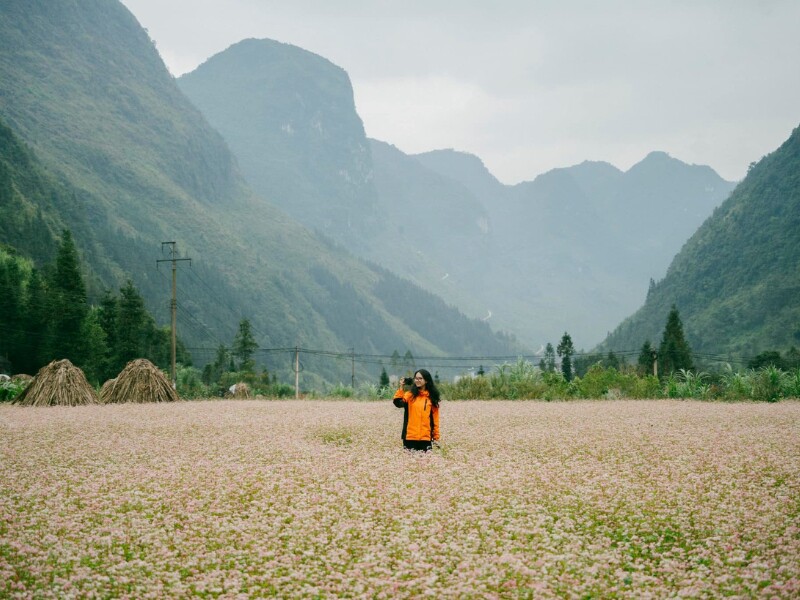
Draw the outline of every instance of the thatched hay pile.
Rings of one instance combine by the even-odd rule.
[[[102,385],[99,394],[101,401],[105,403],[104,397],[109,393],[109,389],[115,384],[117,378],[113,378],[108,380]]]
[[[235,384],[233,395],[234,398],[240,398],[249,399],[251,396],[250,392],[250,388],[247,383],[242,382]]]
[[[146,359],[136,359],[129,362],[116,378],[108,381],[102,386],[100,398],[103,403],[151,403],[179,401],[179,397],[166,376],[152,363]]]
[[[99,399],[93,388],[88,382],[82,370],[74,365],[68,360],[54,361],[41,368],[26,389],[15,400],[16,404],[27,406],[74,406],[94,404],[99,404]]]
[[[247,399],[252,397],[250,388],[248,384],[243,382],[239,382],[230,386],[228,389],[224,391],[223,397],[226,399],[239,398],[243,398]]]

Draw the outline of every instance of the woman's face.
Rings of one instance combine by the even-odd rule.
[[[414,377],[414,383],[418,389],[424,389],[426,385],[426,382],[424,378],[421,374],[422,373],[417,372]]]

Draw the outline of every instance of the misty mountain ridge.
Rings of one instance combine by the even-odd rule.
[[[595,343],[643,301],[650,279],[662,277],[670,260],[692,233],[734,187],[708,168],[689,165],[655,151],[625,173],[606,163],[586,163],[544,173],[533,180],[508,187],[497,180],[478,157],[451,149],[408,156],[388,143],[367,139],[353,105],[351,85],[341,79],[343,70],[302,49],[265,40],[245,42],[227,48],[177,82],[225,138],[254,189],[262,196],[273,199],[307,226],[318,229],[354,253],[416,282],[470,314],[517,334],[533,346],[558,339],[568,329],[579,343]],[[352,205],[366,207],[363,215],[331,229],[320,217],[340,193],[341,181],[331,184],[312,178],[310,187],[284,181],[303,172],[305,154],[320,157],[314,168],[329,174],[328,183],[345,173],[361,173],[358,188],[350,187]],[[292,138],[280,134],[278,125],[293,119],[299,129],[312,130],[316,115],[348,115],[341,125],[348,131],[339,139],[315,136]],[[306,76],[319,66],[332,71],[316,82]],[[298,78],[277,78],[285,72],[284,63],[295,65]],[[295,105],[315,108],[301,119]],[[230,73],[220,75],[214,65],[225,63]],[[254,82],[261,86],[250,99]]]

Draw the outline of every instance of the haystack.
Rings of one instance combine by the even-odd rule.
[[[106,381],[101,387],[99,394],[101,401],[105,403],[104,399],[109,392],[109,388],[113,386],[116,381],[116,378],[113,378]]]
[[[95,391],[88,382],[82,370],[73,365],[69,360],[65,359],[52,362],[41,368],[28,386],[16,399],[15,403],[26,406],[74,406],[94,404],[99,404],[99,399]]]
[[[250,392],[250,388],[247,383],[240,382],[235,384],[233,394],[233,398],[240,398],[249,399],[251,396]]]
[[[146,359],[136,359],[129,362],[116,378],[106,382],[101,389],[100,400],[105,403],[151,403],[179,401],[179,397],[164,373]]]

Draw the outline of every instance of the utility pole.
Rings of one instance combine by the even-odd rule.
[[[169,242],[162,242],[162,254],[165,245],[170,246],[170,259],[157,260],[157,265],[163,262],[172,262],[172,288],[171,311],[171,374],[173,389],[176,389],[176,350],[177,328],[177,262],[182,261],[189,261],[191,265],[191,258],[177,258],[176,242],[173,241]]]
[[[299,347],[295,346],[295,363],[294,367],[295,375],[295,395],[296,399],[299,399],[299,374],[300,370],[299,357]]]
[[[354,347],[352,347],[351,350],[351,387],[355,392],[355,377],[354,368],[355,360]]]

